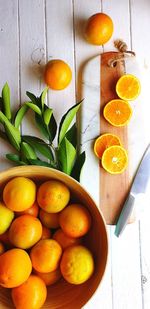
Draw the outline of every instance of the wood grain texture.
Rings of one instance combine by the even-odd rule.
[[[101,69],[100,94],[100,134],[107,133],[111,133],[119,136],[121,142],[124,148],[128,151],[129,147],[128,136],[128,130],[127,126],[121,127],[115,127],[108,123],[103,116],[103,110],[105,105],[111,100],[117,98],[115,88],[117,81],[125,72],[125,66],[124,61],[118,62],[114,68],[107,65],[111,59],[117,59],[123,57],[122,53],[114,52],[109,52],[101,54],[101,64],[100,71]],[[107,224],[115,224],[121,211],[123,205],[129,190],[131,181],[129,177],[129,165],[123,174],[116,175],[112,175],[106,172],[100,165],[100,207],[104,215]],[[129,221],[132,222],[132,217]]]

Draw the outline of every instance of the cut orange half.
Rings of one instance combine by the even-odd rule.
[[[119,99],[114,99],[107,103],[104,108],[103,113],[104,116],[107,121],[114,126],[120,127],[118,126],[123,126],[127,125],[132,115],[132,110],[130,104],[126,101]]]
[[[101,162],[104,169],[108,172],[112,174],[121,174],[126,168],[128,164],[128,156],[126,151],[122,146],[118,146],[118,145],[116,146],[112,146],[106,149],[103,154],[102,156],[102,160]]]
[[[136,76],[130,74],[126,74],[122,76],[121,76],[116,85],[116,90],[117,94],[121,99],[126,100],[134,100],[139,96],[141,89],[140,81],[139,80]]]
[[[119,137],[113,134],[107,133],[105,134],[103,134],[99,136],[96,140],[94,144],[94,152],[99,159],[101,159],[102,156],[104,151],[109,147],[115,145],[121,145],[121,143]]]

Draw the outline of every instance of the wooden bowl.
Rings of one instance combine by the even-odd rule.
[[[77,201],[86,206],[89,210],[91,214],[92,218],[92,226],[86,237],[87,245],[92,252],[94,257],[95,263],[95,269],[94,273],[90,279],[86,282],[80,285],[73,285],[68,283],[62,279],[58,282],[52,286],[48,287],[48,296],[46,302],[43,307],[44,309],[48,308],[55,309],[78,309],[85,305],[89,300],[96,290],[102,280],[105,270],[107,261],[108,249],[108,240],[107,235],[106,228],[103,217],[92,198],[90,196],[80,184],[72,178],[61,172],[56,170],[45,167],[25,166],[21,167],[15,167],[0,173],[0,191],[2,192],[4,185],[12,178],[18,176],[23,176],[28,177],[32,179],[37,183],[45,181],[49,179],[56,179],[61,181],[66,184],[69,188],[74,201]],[[9,309],[14,308],[11,298],[9,289],[0,288],[0,309],[9,308]]]

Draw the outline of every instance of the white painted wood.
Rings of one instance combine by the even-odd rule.
[[[26,91],[29,91],[33,93],[38,96],[40,95],[45,86],[42,82],[43,72],[43,67],[45,63],[46,48],[45,47],[45,14],[44,1],[42,0],[32,1],[28,0],[19,1],[19,25],[20,29],[19,33],[20,47],[20,86],[21,102],[30,101],[26,94]],[[39,131],[36,129],[34,119],[34,113],[30,110],[25,117],[22,126],[22,130],[23,134],[35,135],[39,136]]]
[[[115,25],[113,37],[104,47],[104,51],[114,50],[113,39],[120,38],[124,39],[130,48],[136,51],[144,71],[143,76],[143,88],[145,96],[144,103],[147,99],[147,112],[145,124],[149,122],[150,107],[149,102],[150,58],[149,54],[150,46],[150,18],[150,0],[126,0],[122,1],[114,0],[103,1],[97,0],[88,0],[84,1],[76,0],[17,0],[0,0],[0,90],[7,80],[11,89],[12,106],[14,110],[19,106],[21,94],[21,103],[27,99],[24,91],[28,90],[32,91],[39,95],[44,86],[42,79],[42,68],[46,61],[51,59],[58,58],[63,59],[72,67],[73,77],[72,83],[65,90],[57,92],[53,91],[49,91],[49,105],[53,107],[57,119],[59,120],[64,112],[78,100],[81,99],[81,91],[82,69],[84,62],[103,51],[102,47],[92,45],[86,42],[84,38],[84,29],[85,21],[93,14],[101,10],[111,16]],[[133,308],[138,309],[150,309],[150,254],[149,245],[150,241],[149,220],[149,197],[143,207],[146,205],[146,210],[142,217],[139,227],[137,222],[127,228],[121,238],[117,239],[114,235],[114,229],[108,228],[109,233],[110,251],[107,271],[101,286],[91,300],[85,307],[91,309],[103,308],[104,309],[129,309]],[[3,170],[13,165],[4,159],[4,154],[8,152],[13,152],[13,149],[0,138],[0,170]],[[33,120],[31,112],[24,122],[23,127],[23,133],[38,134],[38,132],[32,124]],[[145,135],[148,141],[150,140],[149,131],[149,125],[146,125]],[[141,274],[142,276],[142,289],[143,295],[141,292]]]
[[[63,60],[68,63],[72,71],[72,80],[66,89],[58,91],[50,90],[49,93],[49,107],[53,108],[54,114],[58,122],[59,122],[64,113],[72,106],[76,103],[75,96],[75,78],[74,55],[74,48],[73,25],[73,18],[72,1],[68,0],[65,1],[53,0],[50,1],[46,0],[46,41],[47,57],[47,61],[54,59],[59,59]]]
[[[7,81],[10,87],[11,95],[11,105],[13,110],[19,106],[19,63],[18,58],[19,60],[19,53],[18,30],[18,9],[17,0],[11,1],[7,0],[5,2],[0,0],[0,93],[6,81]],[[6,142],[0,139],[0,170],[3,170],[12,166],[12,165],[5,157],[5,153],[9,153],[14,151],[12,147]]]
[[[140,256],[140,246],[138,232],[138,226],[136,227],[128,225],[124,234],[120,239],[116,239],[113,228],[111,228],[111,232],[112,262],[112,273],[113,307],[115,309],[133,308],[142,309],[142,295],[140,277],[141,279],[141,268],[139,254]],[[124,40],[127,44],[130,49],[131,47],[131,33],[132,29],[130,23],[130,10],[129,1],[109,1],[109,3],[103,0],[103,11],[110,15],[114,21],[114,31],[113,38],[116,39],[120,38]],[[111,49],[111,40],[106,47],[107,48]],[[130,252],[133,254],[130,257]],[[134,292],[133,289],[133,285],[134,287]],[[105,46],[104,49],[105,52]]]
[[[150,6],[150,2],[147,0],[142,1],[142,6],[140,1],[138,0],[137,1],[131,0],[131,6],[132,38],[132,43],[133,47],[136,51],[143,70],[143,99],[146,106],[145,121],[144,123],[145,127],[145,134],[144,136],[149,144],[150,140],[150,131],[149,116],[150,112],[149,97],[149,91],[150,69],[150,56],[149,58],[150,42],[149,22]],[[150,185],[147,194],[144,200],[141,199],[141,203],[140,207],[143,209],[143,214],[141,218],[140,227],[140,232],[141,254],[141,268],[142,272],[141,277],[143,297],[143,309],[150,309],[150,250],[149,246],[150,236],[150,227],[149,223],[150,213],[149,203],[150,197]],[[140,25],[139,20],[141,17],[142,13],[142,25]]]

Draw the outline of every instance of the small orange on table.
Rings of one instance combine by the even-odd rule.
[[[107,14],[101,13],[97,13],[93,15],[88,19],[87,24],[85,30],[85,36],[88,42],[95,45],[101,45],[107,43],[111,37],[113,33],[113,30],[114,28],[112,19]]]
[[[85,247],[80,245],[81,246],[72,246],[67,248],[64,252],[61,261],[60,266],[61,272],[66,281],[67,281],[72,284],[76,284],[77,285],[83,283],[89,279],[93,273],[94,269],[94,262],[93,257],[90,251]]]
[[[19,286],[12,289],[11,293],[13,301],[14,304],[17,309],[39,309],[44,305],[47,295],[47,289],[45,284],[43,280],[37,276],[35,275],[30,275],[26,282],[25,282]]]
[[[119,174],[123,172],[126,168],[128,164],[128,156],[126,150],[121,146],[112,146],[108,148],[104,151],[102,158],[102,160],[101,162],[104,169],[108,172],[112,174]]]
[[[71,81],[72,77],[72,73],[70,68],[68,64],[64,61],[59,59],[53,59],[55,60],[50,60],[46,65],[44,74],[44,78],[45,82],[51,89],[56,90],[61,90],[67,87]]]
[[[94,144],[94,152],[99,159],[101,159],[102,156],[104,151],[105,151],[105,149],[111,146],[116,145],[121,145],[121,143],[119,137],[115,135],[110,133],[105,133],[107,134],[103,134],[99,136],[96,140]]]
[[[91,217],[89,212],[86,207],[80,204],[71,204],[65,208],[60,214],[59,220],[60,224],[61,227],[64,233],[70,237],[76,238],[81,237],[86,234],[89,230],[91,226]]]
[[[105,105],[103,112],[104,118],[112,125],[118,127],[124,126],[128,124],[132,115],[132,110],[130,104],[126,101],[119,99],[115,99],[110,101]]]
[[[135,76],[131,74],[125,74],[121,76],[116,85],[116,90],[117,94],[121,99],[126,100],[131,100],[131,101],[136,99],[139,95],[141,90],[141,87],[139,79]]]

